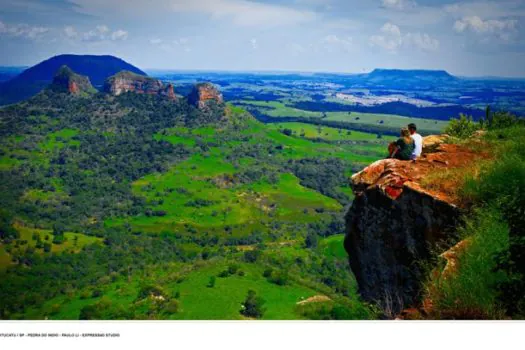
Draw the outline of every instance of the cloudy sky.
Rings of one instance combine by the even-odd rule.
[[[295,71],[364,72],[377,67],[392,68],[445,69],[456,75],[477,76],[495,75],[525,77],[525,0],[307,0],[39,0],[0,0],[0,65],[32,65],[53,55],[64,53],[116,55],[142,68],[238,70],[291,70]]]

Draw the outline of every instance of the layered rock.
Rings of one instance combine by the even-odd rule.
[[[74,95],[78,95],[88,93],[92,93],[96,92],[96,91],[91,84],[89,78],[75,73],[70,68],[63,64],[59,69],[55,75],[49,89],[58,92],[62,92],[69,93]]]
[[[356,197],[346,216],[346,227],[345,248],[349,255],[350,265],[358,283],[361,296],[367,301],[380,304],[386,314],[395,315],[403,309],[420,304],[421,288],[427,266],[432,252],[446,250],[456,240],[455,227],[464,206],[458,200],[454,181],[433,176],[443,170],[465,168],[482,155],[460,146],[445,143],[445,137],[427,137],[424,141],[424,147],[427,153],[415,162],[386,159],[375,162],[351,178],[351,183]]]
[[[188,102],[193,105],[200,109],[205,109],[209,107],[210,103],[215,103],[219,104],[223,103],[223,96],[213,84],[209,83],[197,83],[193,88],[188,98]]]
[[[159,80],[150,77],[137,74],[127,71],[122,71],[107,79],[104,86],[104,91],[113,95],[117,96],[123,93],[129,92],[133,92],[141,94],[157,95],[161,95],[173,100],[177,99],[172,85],[170,84],[165,85]]]

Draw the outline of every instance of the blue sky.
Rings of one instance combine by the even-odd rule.
[[[376,67],[410,69],[445,69],[456,75],[479,76],[492,75],[525,77],[525,30],[523,26],[525,0],[438,1],[434,0],[258,0],[39,0],[0,0],[0,65],[32,65],[53,55],[64,53],[116,55],[141,68],[239,70],[273,70],[351,72],[356,73],[369,71]]]

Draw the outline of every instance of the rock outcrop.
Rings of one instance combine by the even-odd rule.
[[[441,252],[449,248],[456,240],[455,227],[463,208],[456,195],[456,184],[453,180],[437,176],[443,170],[467,168],[478,158],[484,156],[465,147],[445,143],[446,137],[433,137],[424,138],[424,149],[428,152],[415,162],[390,159],[379,160],[353,176],[350,181],[356,196],[346,216],[346,227],[345,248],[349,255],[350,265],[358,283],[361,296],[367,301],[379,304],[387,315],[394,316],[402,310],[418,305],[421,301],[421,288],[432,252]]]
[[[130,92],[134,92],[139,94],[160,95],[164,96],[172,100],[177,100],[173,87],[170,83],[166,85],[159,80],[150,77],[137,74],[127,71],[122,71],[106,79],[104,87],[104,91],[113,95],[117,96],[123,93]]]
[[[59,69],[55,75],[49,89],[58,92],[63,92],[75,95],[87,94],[96,92],[96,91],[91,84],[89,78],[75,73],[68,66],[62,65]]]
[[[223,96],[213,84],[209,83],[197,83],[193,88],[188,98],[188,102],[193,105],[200,109],[206,109],[211,101],[213,101],[218,104],[223,103]]]

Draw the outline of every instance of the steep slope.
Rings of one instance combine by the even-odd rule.
[[[69,93],[75,95],[80,95],[88,93],[94,93],[97,91],[93,87],[88,77],[77,74],[71,70],[68,66],[64,65],[59,69],[55,75],[51,84],[48,88],[49,89],[56,92],[64,92]]]
[[[349,255],[350,265],[359,285],[359,292],[365,300],[379,304],[387,315],[393,316],[405,308],[417,305],[420,301],[421,283],[432,252],[448,248],[456,240],[455,227],[464,207],[455,194],[455,184],[431,176],[443,170],[467,172],[472,163],[487,156],[461,146],[443,143],[443,137],[430,136],[425,139],[424,156],[415,163],[390,159],[377,161],[352,177],[351,182],[356,197],[346,216],[346,227],[345,248]]]
[[[223,102],[223,96],[212,83],[197,83],[193,88],[188,98],[189,103],[192,104],[200,109],[205,109],[212,100],[219,104]]]
[[[59,55],[44,61],[26,70],[14,78],[0,84],[0,105],[18,102],[34,95],[51,83],[55,73],[61,66],[66,65],[74,71],[89,78],[93,85],[97,86],[101,86],[107,78],[123,70],[127,70],[142,75],[147,75],[143,71],[117,57],[106,55],[102,56],[90,55]]]
[[[122,71],[108,78],[105,82],[104,87],[104,91],[116,96],[129,91],[141,94],[162,95],[167,97],[173,100],[177,99],[171,84],[165,85],[159,80],[127,71]]]

